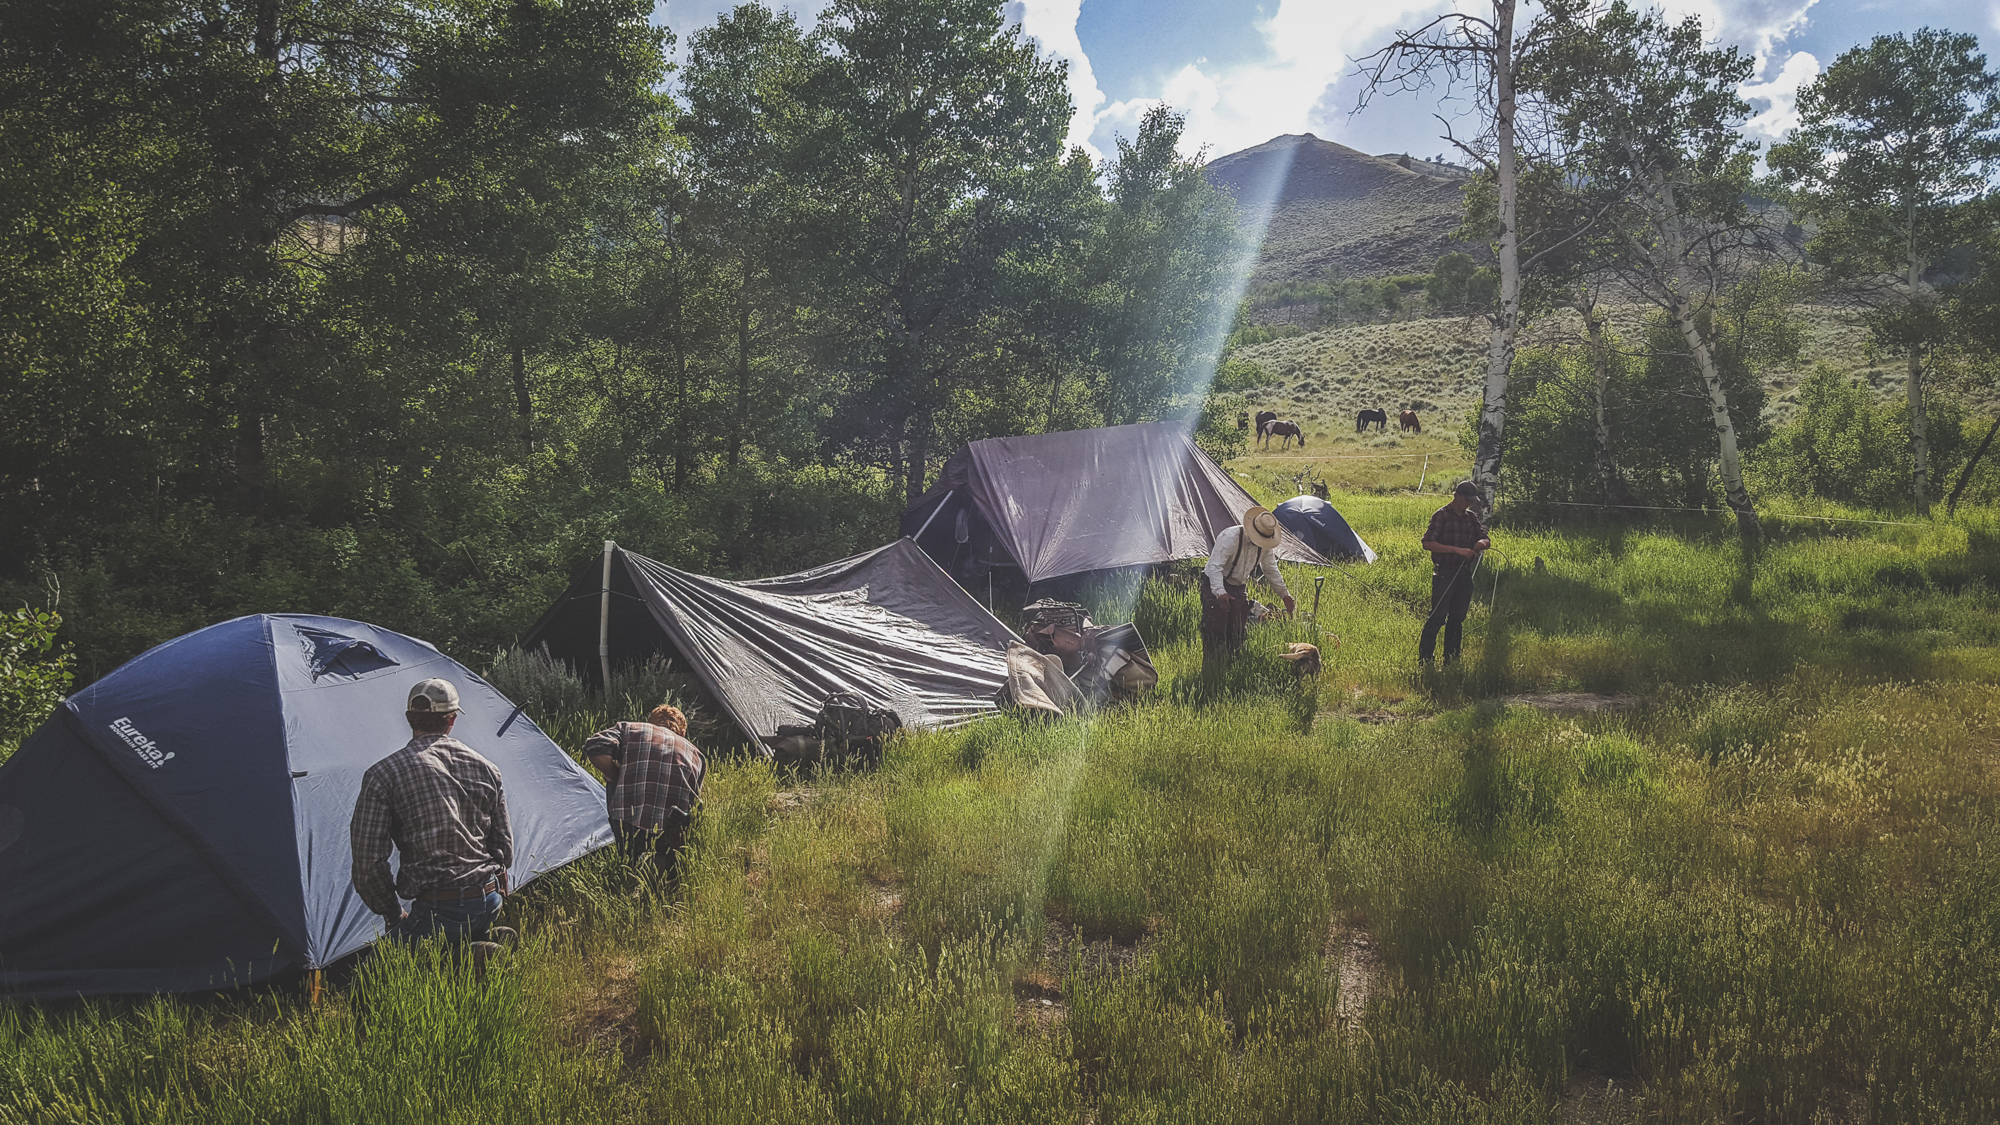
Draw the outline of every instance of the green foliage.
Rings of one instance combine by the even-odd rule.
[[[1327,281],[1285,281],[1257,287],[1245,296],[1238,309],[1229,346],[1248,346],[1307,332],[1308,324],[1256,324],[1257,314],[1278,308],[1310,307],[1310,327],[1339,326],[1377,322],[1393,318],[1406,310],[1408,294],[1426,284],[1424,275],[1376,279],[1349,278]]]
[[[852,552],[892,536],[896,510],[964,440],[1199,413],[1238,255],[1232,205],[1179,150],[1180,118],[1160,107],[1101,169],[1062,147],[1070,112],[1059,71],[987,0],[874,0],[834,6],[814,28],[752,4],[693,34],[676,104],[658,93],[667,39],[630,0],[551,5],[478,2],[436,11],[422,5],[221,5],[197,20],[130,3],[6,21],[0,38],[0,525],[0,596],[28,597],[52,571],[73,594],[64,625],[88,677],[167,637],[239,612],[340,612],[478,652],[503,647],[603,537],[705,572],[768,575]],[[1226,454],[1234,437],[1210,423],[1211,444]]]
[[[73,655],[68,644],[58,646],[57,635],[63,619],[55,612],[23,608],[0,617],[0,761],[54,710],[67,695],[73,679]]]
[[[1227,348],[1232,350],[1239,347],[1249,347],[1275,340],[1286,339],[1306,334],[1308,330],[1304,325],[1291,324],[1264,325],[1260,324],[1245,324],[1232,331],[1226,342]]]
[[[1818,366],[1797,386],[1798,408],[1790,423],[1778,430],[1760,452],[1755,465],[1772,485],[1791,493],[1881,508],[1895,508],[1907,501],[1908,410],[1906,401],[1883,402],[1874,390],[1825,365]],[[1965,435],[1965,411],[1951,400],[1933,399],[1930,403],[1932,465],[1942,480],[1962,465],[1972,448]]]
[[[1845,276],[1922,271],[1975,228],[1974,204],[1989,190],[1989,173],[2000,159],[2000,77],[1988,70],[1975,35],[1923,28],[1911,34],[1883,35],[1845,52],[1799,92],[1800,125],[1786,142],[1772,147],[1768,159],[1777,181],[1790,188],[1793,206],[1823,224],[1808,249]]]
[[[1646,321],[1645,350],[1637,355],[1614,335],[1606,337],[1607,401],[1612,456],[1628,499],[1621,502],[1672,507],[1701,507],[1713,502],[1717,449],[1712,426],[1698,400],[1701,380],[1681,335],[1657,313]],[[1605,498],[1596,459],[1596,374],[1588,345],[1524,350],[1516,357],[1512,393],[1518,404],[1506,435],[1507,488],[1516,501],[1600,502]],[[1719,319],[1716,356],[1738,425],[1737,437],[1743,448],[1755,448],[1767,435],[1761,419],[1765,393],[1747,362],[1760,344],[1739,323],[1755,327],[1758,321]],[[1470,424],[1460,429],[1460,445],[1470,454],[1476,428]],[[1704,314],[1704,326],[1717,324]]]
[[[1451,252],[1440,257],[1435,264],[1433,271],[1424,281],[1426,300],[1435,309],[1445,312],[1486,310],[1494,306],[1498,299],[1499,275],[1495,267],[1476,265],[1472,257],[1461,252]]]

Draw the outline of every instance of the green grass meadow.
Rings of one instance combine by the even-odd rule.
[[[1093,592],[1102,618],[1130,611],[1153,644],[1163,683],[1153,702],[1087,719],[1028,726],[1007,717],[895,741],[878,771],[790,777],[756,763],[714,762],[683,886],[658,896],[607,854],[538,880],[507,907],[525,944],[482,984],[450,959],[391,951],[312,1000],[303,990],[0,1008],[0,1122],[1549,1122],[1979,1122],[2000,1119],[2000,749],[1992,735],[2000,654],[2000,523],[1986,516],[1914,527],[1775,519],[1762,551],[1747,555],[1723,521],[1503,528],[1479,581],[1462,664],[1420,676],[1413,655],[1429,582],[1415,539],[1438,498],[1401,488],[1335,495],[1382,561],[1323,573],[1318,619],[1262,625],[1223,683],[1202,680],[1189,573]],[[1507,700],[1559,691],[1616,694],[1620,709],[1572,714]],[[1316,638],[1327,656],[1317,681],[1295,682],[1274,654],[1286,641]],[[1249,458],[1234,465],[1267,500],[1292,490],[1285,464]],[[541,715],[549,730],[587,732],[595,715]],[[1314,574],[1294,567],[1291,584],[1310,610]]]

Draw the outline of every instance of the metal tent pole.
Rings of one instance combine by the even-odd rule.
[[[941,499],[937,506],[916,533],[911,538],[913,542],[919,540],[949,500],[956,490],[948,490]]]
[[[603,689],[606,706],[610,706],[611,678],[609,660],[608,631],[612,565],[615,542],[608,539],[604,543],[600,607],[599,652]]]

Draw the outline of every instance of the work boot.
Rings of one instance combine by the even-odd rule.
[[[497,958],[504,952],[504,946],[492,941],[478,941],[470,943],[468,948],[471,956],[476,980],[483,984],[485,980],[488,962]]]

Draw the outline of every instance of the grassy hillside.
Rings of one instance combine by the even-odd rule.
[[[1250,281],[1252,287],[1282,282],[1347,277],[1377,277],[1428,272],[1439,256],[1455,248],[1490,257],[1485,251],[1454,244],[1447,236],[1461,224],[1462,177],[1418,160],[1408,167],[1305,134],[1278,137],[1265,144],[1217,158],[1207,166],[1208,179],[1231,192],[1243,210],[1243,224],[1263,237],[1259,259]]]
[[[1325,329],[1240,349],[1234,355],[1261,366],[1277,382],[1255,405],[1310,424],[1309,437],[1352,437],[1354,413],[1361,409],[1378,408],[1394,413],[1405,405],[1417,410],[1428,426],[1439,423],[1454,427],[1478,401],[1490,330],[1480,318],[1410,320]],[[1810,308],[1801,312],[1809,326],[1806,349],[1798,362],[1761,373],[1770,389],[1768,408],[1774,421],[1787,419],[1796,400],[1790,390],[1815,363],[1827,362],[1871,381],[1886,395],[1901,394],[1901,377],[1893,358],[1870,364],[1865,353],[1866,330],[1853,314],[1838,309]],[[1641,339],[1648,306],[1628,305],[1608,309],[1612,330],[1629,343]],[[1580,330],[1564,318],[1556,318],[1530,334],[1529,342],[1572,340]]]
[[[1412,660],[1428,582],[1414,540],[1432,499],[1405,495],[1336,495],[1383,562],[1327,574],[1319,622],[1263,625],[1226,685],[1199,681],[1194,598],[1182,576],[1145,584],[1133,608],[1165,676],[1157,702],[1096,718],[1025,727],[1008,718],[896,742],[879,772],[791,778],[754,764],[715,764],[684,889],[662,902],[605,855],[540,881],[508,907],[527,945],[482,986],[448,966],[391,954],[313,1003],[294,993],[0,1009],[0,1122],[1118,1122],[1979,1121],[2000,1114],[2000,892],[1993,868],[2000,789],[1991,682],[2000,669],[1999,524],[1777,531],[1762,557],[1743,557],[1720,520],[1643,529],[1509,531],[1480,577],[1464,666],[1424,678]],[[1318,683],[1292,684],[1271,653],[1285,639],[1318,634],[1330,660]],[[588,716],[543,715],[548,729],[587,729]]]

